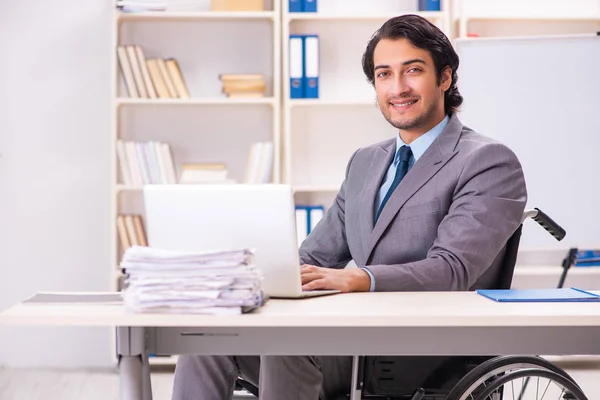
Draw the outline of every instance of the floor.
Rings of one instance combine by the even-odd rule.
[[[99,371],[44,370],[26,369],[0,369],[0,399],[5,400],[111,400],[118,400],[119,394],[119,386],[118,377],[115,371]],[[600,365],[595,362],[590,363],[564,364],[560,366],[568,371],[583,389],[589,400],[595,400],[600,399]],[[154,371],[152,375],[153,395],[153,400],[170,400],[173,381],[172,370]]]

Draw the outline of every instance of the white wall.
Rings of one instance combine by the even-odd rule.
[[[109,206],[110,58],[110,1],[28,0],[5,0],[0,3],[0,310],[40,290],[107,290],[110,286],[107,266],[110,261],[108,252]],[[108,329],[35,328],[0,328],[0,365],[55,366],[108,366],[110,362],[110,337]]]

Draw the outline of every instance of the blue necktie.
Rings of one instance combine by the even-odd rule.
[[[391,195],[392,194],[408,171],[409,161],[412,155],[410,147],[406,146],[402,146],[399,151],[399,161],[396,167],[396,173],[393,181],[382,202],[378,209],[376,215],[375,220],[376,222],[383,208]]]

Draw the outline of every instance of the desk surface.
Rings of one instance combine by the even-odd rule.
[[[472,292],[396,292],[392,293],[354,293],[295,300],[272,299],[262,308],[250,314],[231,316],[149,314],[128,314],[121,304],[72,304],[20,303],[0,313],[0,325],[114,326],[177,327],[393,327],[483,327],[590,326],[600,327],[600,302],[590,303],[498,303]]]

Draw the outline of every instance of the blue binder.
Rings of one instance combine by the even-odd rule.
[[[574,264],[575,267],[587,267],[600,266],[600,250],[579,250],[576,255],[576,258]]]
[[[419,12],[420,11],[441,11],[440,0],[419,0],[418,5]]]
[[[549,289],[519,289],[497,290],[476,290],[478,294],[498,302],[571,302],[600,301],[600,296],[577,288],[553,288]]]
[[[319,98],[319,71],[320,67],[319,54],[319,36],[314,34],[312,35],[304,35],[303,45],[304,61],[304,97],[314,99]]]
[[[324,207],[322,206],[298,205],[296,205],[295,208],[297,210],[306,210],[306,220],[302,221],[302,225],[306,224],[306,236],[308,236],[312,231],[314,227],[319,222],[314,218],[319,214],[324,213]]]
[[[324,213],[324,207],[322,206],[307,206],[307,213],[308,221],[307,219],[308,234],[310,234],[318,222],[316,218],[317,214],[322,213]]]
[[[303,98],[304,96],[304,44],[303,35],[290,35],[289,42],[289,64],[290,86],[290,98],[294,99]]]
[[[289,0],[289,4],[288,2],[289,8],[289,12],[302,12],[303,10],[303,0]]]
[[[317,12],[317,0],[303,0],[303,11],[306,12]]]

